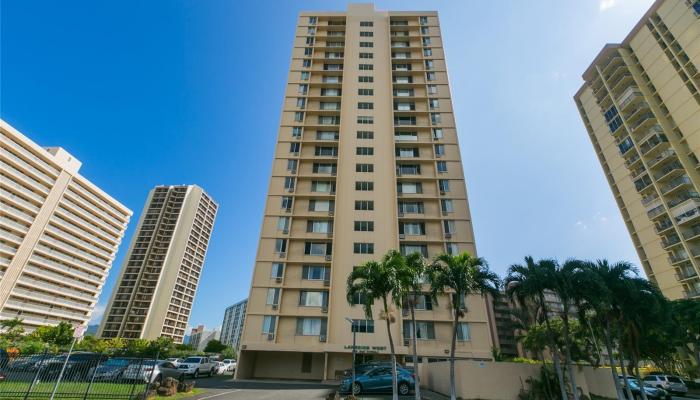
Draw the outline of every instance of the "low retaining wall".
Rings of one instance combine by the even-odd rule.
[[[520,390],[529,388],[525,380],[531,377],[539,378],[541,365],[503,362],[456,361],[455,366],[456,388],[457,396],[464,399],[505,400],[517,400]],[[576,368],[577,386],[581,388],[586,395],[595,394],[599,396],[612,398],[616,397],[614,385],[610,370],[606,368],[595,369],[588,366]],[[449,361],[420,364],[420,372],[421,386],[442,394],[448,395],[450,391],[450,384]]]

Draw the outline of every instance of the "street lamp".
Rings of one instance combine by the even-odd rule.
[[[350,318],[346,317],[345,316],[345,320],[351,324],[351,329],[353,334],[352,355],[352,380],[350,388],[352,394],[354,386],[356,377],[355,370],[356,345],[356,331],[357,333],[356,325],[356,321]]]

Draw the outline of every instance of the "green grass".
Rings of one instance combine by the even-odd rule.
[[[94,398],[107,399],[109,395],[124,396],[125,399],[133,391],[134,395],[142,393],[145,388],[145,384],[138,384],[116,383],[94,382],[90,388],[90,393],[88,399]],[[0,398],[4,399],[6,398],[10,399],[15,398],[23,399],[30,385],[30,382],[18,381],[5,381],[0,384]],[[56,398],[78,398],[82,399],[88,388],[89,382],[62,382],[57,389],[57,394]],[[33,386],[31,392],[36,395],[30,395],[29,399],[36,400],[49,398],[54,386],[54,382],[39,382]]]
[[[195,395],[200,394],[205,392],[205,390],[200,388],[194,388],[191,392],[187,393],[178,393],[173,396],[168,397],[160,396],[156,396],[157,399],[168,399],[172,400],[185,399]]]

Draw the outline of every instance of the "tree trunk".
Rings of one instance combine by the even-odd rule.
[[[450,385],[451,391],[450,396],[450,400],[456,400],[455,366],[456,341],[457,333],[457,327],[459,316],[459,311],[457,308],[458,306],[453,301],[453,311],[454,315],[453,320],[453,331],[451,344],[450,361]]]
[[[570,347],[569,330],[569,324],[568,315],[565,313],[562,318],[563,322],[563,332],[565,343],[565,355],[566,367],[568,371],[573,393],[574,400],[579,400],[578,387],[577,389],[576,379],[573,362],[571,355]]]
[[[386,324],[390,347],[392,366],[392,400],[398,400],[397,379],[396,360],[395,349],[392,335],[391,330],[391,322],[389,313],[388,308],[387,299],[383,297],[383,302]]]
[[[417,335],[416,330],[415,307],[415,302],[411,301],[409,305],[411,314],[412,325],[413,355],[414,355],[413,362],[414,367],[415,393],[415,400],[421,400],[419,371],[417,349]]]
[[[559,354],[553,334],[546,308],[545,303],[544,294],[540,294],[540,300],[542,308],[550,346],[550,352],[551,350],[554,365],[559,382],[560,392],[561,390],[562,399],[565,400],[569,398],[566,392],[566,387],[563,374],[560,363]]]
[[[641,389],[640,391],[643,400],[648,400],[646,393],[643,389],[643,383],[639,369],[639,362],[638,357],[636,354],[633,356],[634,362],[634,368],[635,376],[639,385]]]
[[[613,348],[612,341],[610,333],[610,327],[609,322],[606,317],[604,331],[606,350],[610,359],[611,371],[618,398],[618,400],[623,400],[624,397],[617,374],[617,370],[613,353]]]
[[[542,363],[542,370],[544,377],[544,384],[545,392],[547,400],[551,400],[553,398],[552,393],[551,387],[550,386],[549,373],[546,366],[546,360],[543,352],[538,352],[538,356],[540,359]]]
[[[634,397],[631,390],[627,376],[628,376],[625,366],[624,353],[620,350],[619,352],[620,356],[620,360],[622,372],[623,374],[623,380],[625,384],[625,390],[628,399],[632,400],[635,398]]]
[[[697,343],[693,343],[693,353],[692,351],[696,364],[696,366],[698,370],[698,376],[700,376],[700,342],[695,342]]]

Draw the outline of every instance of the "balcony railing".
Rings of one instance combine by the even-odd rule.
[[[636,86],[629,86],[618,99],[618,102],[620,109],[623,109],[629,104],[637,97],[641,96],[641,92],[639,90]]]
[[[687,175],[684,175],[674,179],[666,185],[662,187],[662,193],[665,194],[683,185],[690,184],[691,184],[691,180],[690,179]]]
[[[679,281],[680,280],[681,281],[695,277],[699,276],[692,266],[690,266],[679,270],[676,275]]]
[[[679,215],[675,217],[677,223],[680,224],[684,223],[690,220],[696,218],[699,214],[700,216],[700,207],[696,207]]]

